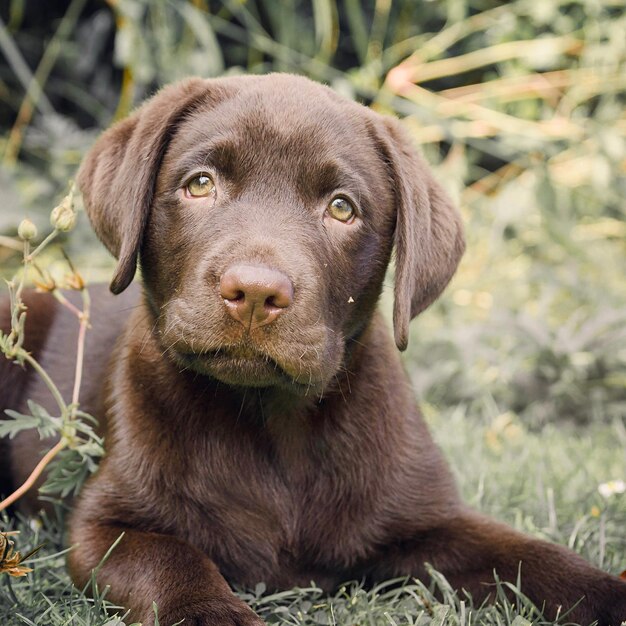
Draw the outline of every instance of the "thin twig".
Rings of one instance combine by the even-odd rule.
[[[426,33],[414,36],[389,47],[384,54],[397,57],[402,55],[402,50],[415,50],[406,61],[424,64],[434,57],[438,56],[463,39],[474,33],[485,29],[492,24],[504,13],[516,13],[519,9],[515,6],[521,3],[508,3],[481,12],[445,27],[437,33]]]
[[[0,502],[0,511],[4,510],[24,495],[27,491],[31,489],[47,466],[57,455],[60,452],[67,447],[68,441],[63,437],[56,445],[47,452],[21,486],[5,499]]]
[[[565,54],[578,54],[582,49],[583,43],[580,39],[569,36],[513,41],[501,43],[453,57],[427,63],[416,62],[416,60],[405,61],[389,72],[393,79],[393,72],[399,70],[409,76],[412,82],[420,83],[466,72],[482,67],[510,60],[549,53],[550,55]]]
[[[59,390],[45,370],[30,353],[24,352],[23,357],[26,362],[37,372],[44,382],[54,398],[62,414],[63,415],[67,413],[67,406],[63,399]]]
[[[578,89],[582,85],[587,94],[605,93],[612,88],[623,88],[626,84],[626,77],[620,72],[613,72],[599,75],[595,68],[582,68],[551,71],[520,76],[509,76],[490,80],[486,82],[451,88],[438,92],[442,96],[458,101],[475,102],[497,98],[500,103],[524,99],[535,98],[551,99],[554,95],[560,95],[563,90],[574,87]]]
[[[86,332],[89,326],[90,312],[90,300],[88,291],[85,287],[81,292],[83,297],[83,310],[79,318],[80,324],[78,338],[77,353],[74,383],[72,398],[72,407],[69,419],[74,419],[78,408],[79,396],[82,378]]]
[[[18,240],[8,236],[0,235],[0,246],[6,247],[16,251],[22,252],[23,248],[23,244]]]
[[[22,269],[20,280],[18,287],[15,293],[15,298],[19,301],[24,287],[26,274],[27,273],[28,259],[30,252],[30,245],[29,241],[23,241],[23,248],[24,266]]]
[[[484,123],[488,130],[512,133],[543,140],[550,140],[566,138],[577,140],[583,136],[584,130],[580,125],[565,118],[559,117],[543,121],[536,121],[518,118],[511,115],[470,102],[459,102],[445,98],[420,86],[409,83],[402,88],[402,96],[416,103],[426,107],[433,113],[441,117],[450,118],[462,116]]]
[[[30,243],[26,239],[23,243],[23,251],[24,265],[20,274],[20,279],[18,286],[13,295],[12,305],[11,318],[11,331],[9,336],[12,338],[17,338],[19,331],[20,316],[26,310],[21,300],[21,294],[24,287],[28,264],[26,260],[30,251]]]
[[[44,239],[26,258],[26,262],[31,262],[60,232],[56,229],[47,235]]]
[[[82,314],[83,315],[82,311],[71,302],[63,295],[61,291],[55,288],[51,293],[60,304],[65,307],[75,315],[76,315],[80,322]]]

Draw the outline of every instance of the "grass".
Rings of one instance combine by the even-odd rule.
[[[472,505],[532,535],[570,546],[598,567],[617,574],[626,568],[626,494],[603,497],[598,490],[599,484],[626,477],[626,430],[621,422],[594,424],[586,427],[547,425],[540,431],[532,431],[508,415],[472,416],[460,407],[439,412],[427,407],[428,420],[438,442],[445,451],[455,471],[464,497]],[[467,598],[455,596],[440,577],[435,577],[434,582],[423,584],[411,580],[382,584],[371,590],[365,590],[357,583],[347,584],[334,595],[327,596],[314,588],[288,590],[277,594],[267,593],[262,585],[239,593],[270,623],[311,624],[370,625],[419,624],[436,626],[474,624],[523,625],[522,618],[541,624],[545,623],[522,597],[512,607],[501,598],[497,606],[473,607]],[[45,548],[30,562],[34,570],[27,578],[13,580],[12,589],[19,602],[16,606],[4,586],[0,586],[0,623],[4,625],[73,626],[121,626],[114,616],[124,611],[106,610],[106,593],[98,594],[95,600],[87,598],[72,586],[65,569],[62,533],[58,525],[47,520],[20,520],[16,526],[21,530],[20,545],[23,549],[46,542]],[[441,589],[445,600],[439,603],[432,594],[433,585]]]

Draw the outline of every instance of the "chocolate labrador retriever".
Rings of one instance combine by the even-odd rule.
[[[229,583],[286,588],[315,581],[328,590],[348,579],[377,580],[406,575],[427,577],[426,562],[442,572],[455,588],[468,590],[478,602],[493,592],[494,569],[502,580],[516,580],[520,566],[524,592],[551,616],[576,604],[571,619],[617,626],[626,616],[626,583],[595,568],[568,549],[532,538],[468,509],[460,500],[450,471],[424,425],[397,352],[407,346],[409,321],[436,299],[453,274],[465,247],[459,216],[397,123],[301,77],[277,75],[209,80],[191,79],[165,88],[129,117],[103,134],[85,159],[78,176],[87,211],[99,237],[119,262],[110,287],[118,299],[96,289],[83,406],[106,423],[106,457],[76,503],[71,522],[70,570],[75,583],[82,586],[116,539],[125,534],[96,576],[101,585],[111,585],[110,599],[129,607],[134,618],[152,625],[152,602],[158,604],[161,624],[258,625],[263,622],[230,590]],[[29,348],[70,388],[72,368],[63,358],[77,325],[49,296],[29,294]],[[4,405],[18,408],[26,396],[46,405],[45,392],[31,374],[2,364]],[[376,309],[393,247],[396,258],[393,324],[395,344]],[[22,436],[11,452],[13,479],[20,480],[31,469],[36,441]],[[140,262],[143,279],[142,293],[128,288]]]

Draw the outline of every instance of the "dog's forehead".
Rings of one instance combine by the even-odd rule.
[[[268,76],[249,79],[230,80],[217,98],[211,97],[186,115],[172,141],[172,151],[179,154],[215,144],[232,146],[236,150],[255,150],[279,157],[289,151],[291,164],[298,155],[303,160],[347,157],[351,159],[362,157],[371,159],[375,152],[370,130],[371,114],[365,107],[342,98],[328,88],[299,77],[286,77]]]
[[[354,130],[355,122],[362,121],[369,112],[366,108],[342,97],[329,88],[302,77],[287,75],[274,74],[266,76],[237,80],[231,84],[230,96],[224,99],[218,109],[224,108],[232,113],[234,120],[252,125],[262,124],[267,127],[272,127],[285,133],[294,132],[304,129],[316,131],[316,134],[332,133],[341,134]]]

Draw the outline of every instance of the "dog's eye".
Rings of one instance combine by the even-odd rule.
[[[206,174],[202,173],[191,179],[187,184],[185,188],[186,194],[191,197],[206,197],[212,194],[215,190],[215,186],[212,179]]]
[[[339,221],[346,223],[350,222],[355,217],[355,211],[354,207],[350,201],[343,197],[337,197],[332,200],[327,209],[328,214],[333,218]]]

